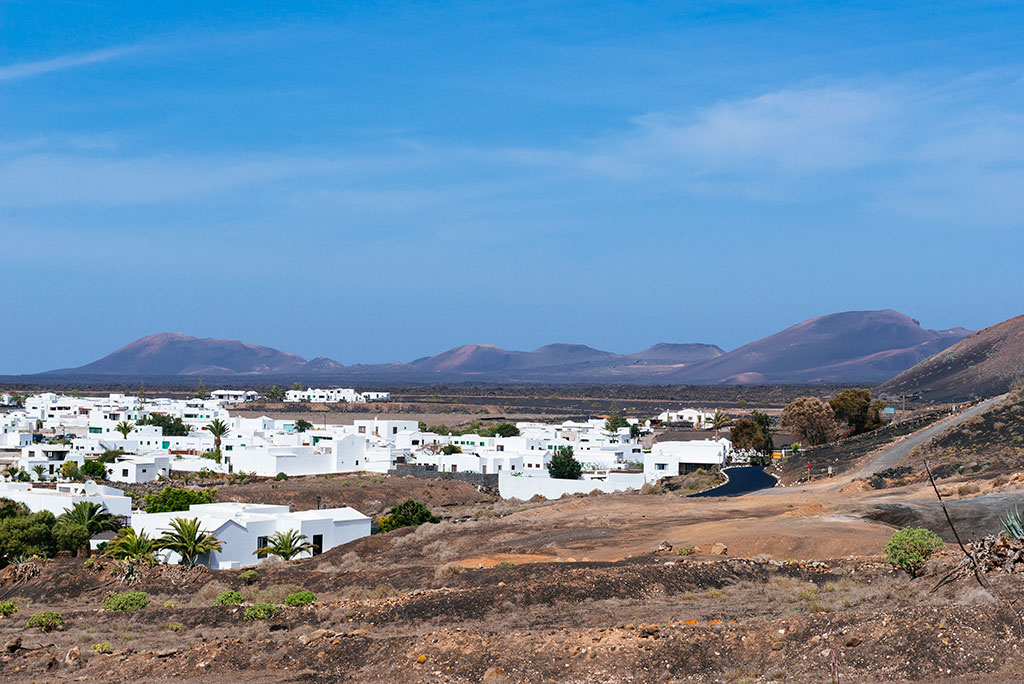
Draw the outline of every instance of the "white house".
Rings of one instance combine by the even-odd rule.
[[[668,441],[655,443],[649,453],[644,454],[644,476],[649,483],[665,477],[670,477],[691,472],[701,468],[706,470],[716,466],[720,467],[725,465],[732,446],[730,441],[724,438],[717,440]]]
[[[84,483],[76,483],[58,484],[54,489],[48,488],[36,487],[29,483],[0,483],[0,498],[6,498],[23,503],[33,512],[47,510],[58,516],[80,501],[88,501],[99,504],[109,513],[120,516],[131,516],[131,498],[124,495],[122,490],[98,484],[90,480]]]
[[[658,419],[665,423],[688,423],[697,428],[705,427],[709,425],[715,413],[711,412],[688,408],[676,411],[666,411],[659,414]]]
[[[72,445],[58,444],[47,444],[41,443],[26,446],[22,448],[18,464],[19,468],[29,474],[33,479],[37,479],[34,469],[38,465],[42,465],[44,470],[44,478],[49,479],[60,476],[62,467],[65,462],[75,462],[80,468],[85,461],[84,454],[75,452]]]
[[[211,399],[224,403],[242,403],[256,401],[259,397],[259,393],[255,391],[219,389],[210,393]]]
[[[213,569],[228,569],[259,564],[266,556],[254,553],[266,545],[274,533],[295,530],[307,537],[314,547],[312,553],[301,556],[317,555],[330,549],[370,534],[370,518],[349,507],[291,512],[288,506],[229,502],[209,504],[192,505],[188,512],[155,513],[151,514],[140,512],[133,516],[131,525],[138,532],[146,532],[152,539],[171,529],[171,521],[176,518],[197,518],[203,530],[214,533],[223,544],[222,550],[205,555],[199,562]],[[181,561],[176,553],[163,551],[164,560],[171,563]]]
[[[107,479],[110,481],[136,484],[157,480],[160,476],[165,477],[169,476],[171,458],[168,454],[152,454],[150,455],[126,455],[119,457],[113,462],[106,464],[107,470]]]

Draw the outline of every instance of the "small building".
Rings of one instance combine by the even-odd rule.
[[[118,516],[131,516],[131,498],[124,495],[123,491],[115,488],[97,484],[91,480],[82,483],[73,483],[59,484],[54,488],[37,487],[30,483],[0,483],[0,498],[6,498],[23,503],[33,512],[49,511],[58,517],[80,501],[89,501],[101,505],[106,512]]]
[[[213,400],[231,404],[255,401],[259,398],[259,393],[255,391],[218,389],[209,394]]]
[[[729,440],[723,438],[717,440],[668,441],[655,443],[649,453],[644,454],[644,473],[646,481],[653,482],[665,477],[671,477],[688,473],[698,470],[724,466],[733,447]]]
[[[113,462],[107,464],[107,480],[135,484],[148,482],[169,476],[171,456],[167,454],[153,454],[149,455],[126,455],[118,458]]]
[[[138,532],[144,532],[154,539],[171,530],[171,523],[175,518],[198,519],[203,530],[213,533],[223,544],[221,551],[212,552],[199,559],[200,563],[214,569],[229,569],[259,564],[267,556],[256,554],[257,550],[267,545],[270,537],[278,532],[299,531],[313,546],[313,551],[299,557],[308,557],[318,555],[330,549],[370,534],[370,518],[350,507],[290,512],[287,505],[254,504],[231,502],[220,503],[192,505],[188,512],[151,513],[138,512],[132,517],[132,527]],[[177,563],[181,559],[174,552],[162,551],[164,562]]]

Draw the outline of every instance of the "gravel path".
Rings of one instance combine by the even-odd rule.
[[[855,471],[844,476],[845,481],[851,481],[857,478],[867,477],[876,472],[893,467],[917,447],[925,443],[951,427],[961,423],[983,412],[1006,397],[1005,394],[984,401],[966,410],[951,416],[910,435],[905,439],[877,454],[875,458]]]

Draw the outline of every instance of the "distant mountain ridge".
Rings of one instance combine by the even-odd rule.
[[[318,378],[324,382],[359,381],[455,382],[460,381],[502,382],[682,384],[773,384],[882,382],[971,334],[962,328],[943,331],[926,330],[906,315],[888,310],[838,313],[811,319],[727,353],[716,345],[696,343],[660,343],[633,354],[617,354],[578,344],[553,343],[531,351],[514,351],[487,344],[468,344],[408,362],[346,366],[325,356],[310,359],[271,348],[228,339],[198,338],[178,333],[161,333],[141,338],[103,358],[81,367],[48,372],[37,376],[233,376]]]

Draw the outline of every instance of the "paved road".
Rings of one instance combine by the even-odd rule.
[[[1007,396],[1004,394],[984,401],[971,408],[944,419],[909,436],[902,441],[877,455],[873,460],[865,464],[854,472],[845,474],[842,478],[847,481],[862,477],[867,477],[876,472],[890,468],[894,466],[914,449],[951,427],[969,419],[987,410],[990,406],[1003,400]]]
[[[767,488],[775,487],[777,480],[765,472],[764,467],[754,466],[739,466],[725,469],[729,476],[729,481],[721,486],[690,496],[698,497],[736,496]]]

